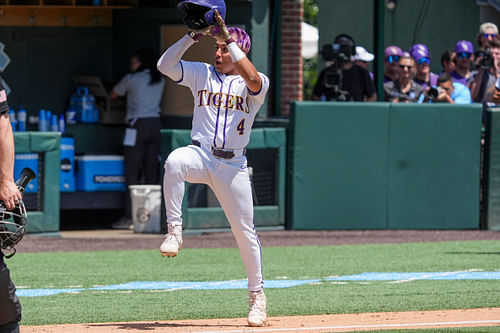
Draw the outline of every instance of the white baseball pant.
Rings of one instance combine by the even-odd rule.
[[[218,159],[205,149],[192,145],[174,150],[168,157],[164,166],[165,170],[163,185],[163,190],[166,210],[167,222],[176,225],[182,225],[182,202],[185,191],[185,182],[207,184],[215,194],[229,222],[234,236],[238,245],[247,274],[249,291],[259,291],[263,289],[262,261],[261,246],[257,236],[253,222],[253,203],[251,185],[247,165],[246,156],[230,159]]]

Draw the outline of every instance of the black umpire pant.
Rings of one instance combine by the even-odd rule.
[[[0,253],[0,333],[19,333],[19,325],[18,323],[21,319],[21,305],[15,293],[16,289],[12,280],[11,280],[9,271],[4,262],[3,255],[4,254]]]
[[[160,161],[161,121],[159,117],[153,118],[138,118],[127,127],[132,128],[137,131],[135,146],[124,146],[125,174],[125,179],[126,189],[125,193],[126,217],[131,219],[131,201],[128,188],[129,185],[142,184],[159,184],[160,180]]]

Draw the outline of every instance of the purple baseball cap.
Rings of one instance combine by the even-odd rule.
[[[431,58],[431,54],[428,49],[426,45],[422,44],[415,44],[410,48],[409,52],[412,58],[416,61],[417,61],[424,57]]]
[[[389,46],[385,49],[384,56],[386,58],[391,55],[394,56],[400,56],[400,58],[403,54],[402,50],[400,47],[396,46]]]
[[[465,52],[470,53],[474,53],[474,48],[471,42],[466,40],[462,40],[458,42],[457,43],[455,47],[455,52],[458,53]]]

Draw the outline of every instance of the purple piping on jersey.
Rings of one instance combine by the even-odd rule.
[[[225,143],[226,139],[225,134],[227,122],[228,107],[227,106],[227,99],[226,102],[225,119],[224,123],[223,140],[222,148],[225,148]],[[231,80],[229,84],[228,91],[228,95],[230,94],[231,90],[232,81],[233,82],[238,78],[234,78],[236,79]]]
[[[220,74],[216,71],[215,67],[213,67],[213,71],[218,79],[219,79],[220,83],[223,83],[223,81],[219,75]]]
[[[181,66],[181,73],[182,71],[181,79],[177,81],[173,81],[176,83],[179,83],[183,81],[184,72],[183,68],[182,61],[179,61],[179,62]]]
[[[214,143],[213,146],[216,147],[217,147],[216,142],[217,138],[218,126],[220,110],[220,104],[217,111],[217,117],[215,127]],[[221,83],[220,93],[222,93],[223,89],[223,82],[221,78],[219,76],[217,72],[214,67],[214,72],[220,81]]]

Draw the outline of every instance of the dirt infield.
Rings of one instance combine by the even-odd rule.
[[[61,333],[65,332],[78,333],[82,332],[97,333],[116,331],[138,332],[142,331],[165,332],[198,332],[202,333],[213,332],[225,333],[248,332],[276,332],[285,333],[308,332],[339,332],[362,331],[385,329],[412,329],[458,327],[473,327],[500,326],[500,308],[487,308],[483,309],[436,311],[400,312],[351,314],[339,315],[327,315],[280,317],[269,318],[267,327],[259,328],[247,327],[245,318],[227,319],[165,321],[122,323],[106,323],[36,326],[25,326],[20,328],[22,333]]]
[[[484,230],[361,230],[359,231],[264,231],[258,233],[260,241],[263,247],[272,246],[334,245],[351,244],[397,243],[416,242],[458,241],[471,240],[500,240],[500,232]],[[128,230],[94,230],[90,231],[67,231],[61,232],[61,237],[41,237],[28,234],[17,247],[18,253],[56,251],[121,250],[142,249],[158,249],[163,239],[163,235],[155,234],[136,234]],[[237,247],[232,232],[214,232],[216,233],[192,234],[185,234],[183,248],[190,248]]]
[[[133,332],[138,331],[169,332],[218,332],[225,333],[248,332],[332,332],[365,331],[383,329],[422,329],[427,328],[500,326],[500,308],[479,309],[378,313],[278,317],[269,318],[267,328],[247,328],[245,318],[206,320],[190,320],[120,323],[103,323],[39,326],[21,326],[21,333],[35,332],[57,333],[68,332],[94,332],[99,333],[121,331]],[[327,245],[451,241],[478,240],[500,240],[500,232],[472,230],[462,231],[368,230],[366,231],[271,231],[259,232],[259,239],[264,247],[277,246]],[[60,237],[42,237],[27,235],[17,248],[19,253],[50,251],[128,250],[133,249],[158,249],[163,239],[163,235],[134,234],[130,231],[95,230],[97,231],[74,231],[62,232]],[[184,248],[237,247],[231,232],[219,232],[202,234],[187,234],[184,238]]]

